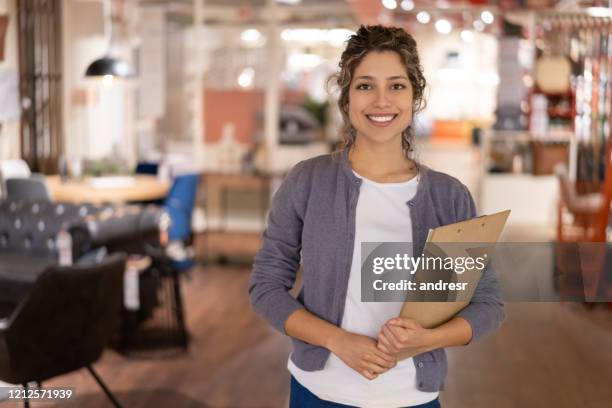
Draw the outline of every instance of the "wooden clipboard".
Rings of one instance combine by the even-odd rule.
[[[425,244],[424,253],[428,243],[463,243],[467,244],[474,243],[497,243],[511,210],[506,210],[493,214],[479,217],[453,224],[443,226],[430,230]],[[469,304],[469,300],[473,296],[473,292],[467,294],[468,299],[460,301],[435,302],[419,301],[405,301],[399,316],[415,319],[425,328],[434,328],[448,321]],[[407,353],[400,355],[400,359],[411,357],[417,353]],[[420,273],[427,273],[427,271],[417,270],[414,278],[418,281]],[[481,273],[476,277],[479,281]],[[478,281],[473,285],[474,290]]]

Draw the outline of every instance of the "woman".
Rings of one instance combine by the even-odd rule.
[[[443,385],[447,364],[444,348],[467,344],[499,326],[504,317],[495,277],[490,270],[485,271],[471,303],[452,320],[434,329],[424,329],[414,320],[398,317],[402,303],[361,303],[360,260],[361,242],[413,242],[414,252],[420,255],[429,229],[476,216],[473,200],[467,188],[453,177],[432,170],[411,160],[413,114],[424,107],[423,93],[425,84],[414,39],[402,29],[379,26],[362,27],[349,40],[340,62],[340,72],[336,78],[340,91],[339,105],[345,124],[343,131],[346,148],[338,154],[326,155],[301,162],[293,168],[275,195],[260,250],[256,257],[249,289],[253,308],[275,328],[291,337],[294,348],[287,365],[292,375],[290,404],[292,408],[357,406],[376,407],[439,407],[438,394]],[[303,265],[303,287],[296,300],[287,292],[294,284],[301,260]],[[396,355],[406,351],[418,352],[413,358],[397,361]]]

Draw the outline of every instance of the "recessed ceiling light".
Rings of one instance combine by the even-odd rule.
[[[450,22],[448,20],[444,19],[440,19],[436,21],[435,26],[436,29],[439,33],[444,34],[449,34],[452,30],[452,26]]]
[[[382,0],[382,5],[386,8],[392,10],[396,9],[397,7],[397,1],[395,0]]]
[[[477,20],[473,22],[473,27],[478,31],[484,31],[485,27],[485,25],[481,20]]]
[[[256,29],[245,29],[247,30],[242,31],[240,36],[242,41],[247,42],[256,42],[261,39],[261,33]]]
[[[403,10],[408,11],[410,11],[414,9],[415,5],[413,0],[402,0],[400,4],[400,6]]]
[[[484,10],[483,12],[482,10],[481,17],[482,21],[487,24],[492,24],[494,21],[494,15],[488,10]]]
[[[422,23],[423,24],[427,24],[429,21],[430,23],[431,18],[430,14],[426,11],[420,11],[417,15],[416,17],[418,22]]]
[[[241,87],[246,88],[252,86],[255,73],[254,69],[250,67],[248,67],[243,69],[238,78],[238,83]]]
[[[473,42],[474,36],[471,30],[462,30],[460,35],[462,40],[467,43],[469,43]]]

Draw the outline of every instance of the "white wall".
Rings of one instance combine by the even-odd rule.
[[[103,3],[99,1],[86,1],[63,0],[63,10],[64,94],[64,110],[65,154],[69,157],[95,159],[107,157],[123,158],[129,162],[133,162],[135,153],[132,128],[134,111],[133,85],[123,81],[116,81],[111,85],[105,85],[99,80],[85,77],[86,68],[92,61],[106,54],[109,41],[105,32]],[[125,49],[119,48],[119,54],[129,60],[130,55]]]
[[[0,62],[0,71],[11,70],[18,71],[18,44],[17,39],[16,0],[0,0],[0,14],[9,14],[9,24],[6,38],[5,39],[5,57],[4,61]],[[5,159],[20,158],[20,121],[16,119],[3,122],[0,134],[0,160]]]
[[[426,95],[428,104],[425,113],[433,119],[448,120],[476,120],[491,124],[494,120],[494,111],[496,106],[498,79],[497,59],[498,49],[497,40],[493,35],[474,33],[474,40],[471,44],[461,41],[458,29],[447,35],[443,35],[431,30],[422,30],[413,33],[418,46],[421,62],[428,85],[428,89]],[[455,67],[444,67],[444,59],[446,52],[455,51],[459,53],[460,59],[459,64]]]
[[[481,197],[481,212],[488,214],[507,209],[513,210],[507,223],[515,225],[527,225],[540,226],[552,228],[556,225],[558,188],[558,179],[554,176],[540,176],[509,174],[487,174],[482,178]]]

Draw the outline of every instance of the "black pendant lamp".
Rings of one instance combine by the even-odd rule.
[[[131,64],[117,56],[113,55],[114,36],[114,32],[112,24],[112,0],[107,0],[104,2],[105,22],[105,28],[107,25],[110,29],[110,39],[107,53],[103,56],[95,60],[87,67],[85,75],[87,77],[108,77],[129,78],[134,76],[134,70]]]
[[[108,75],[118,77],[128,78],[134,75],[132,66],[126,61],[107,54],[107,55],[93,61],[88,67],[85,74],[88,77],[94,77],[99,76],[103,77]]]

